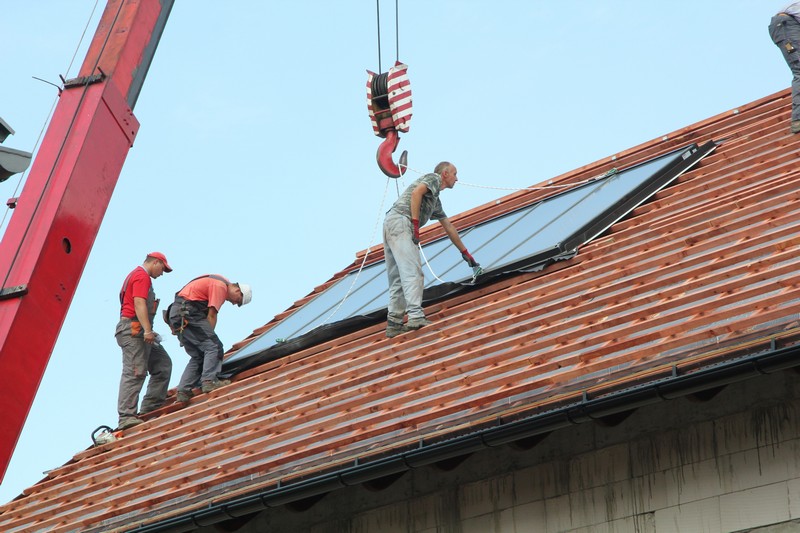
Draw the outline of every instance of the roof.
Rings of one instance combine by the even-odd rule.
[[[52,531],[133,529],[150,530],[171,520],[201,523],[202,514],[213,507],[234,516],[319,495],[338,486],[372,480],[413,465],[425,449],[447,456],[446,448],[470,439],[509,441],[499,432],[535,420],[542,432],[576,420],[545,425],[559,411],[615,398],[630,409],[631,392],[681,377],[699,376],[743,359],[800,345],[798,265],[800,261],[800,166],[797,162],[800,137],[789,134],[790,92],[783,91],[554,178],[553,184],[579,183],[615,168],[626,168],[693,143],[717,142],[715,151],[570,257],[538,271],[512,273],[439,299],[425,308],[434,325],[387,340],[380,319],[340,331],[280,357],[266,359],[237,373],[231,385],[194,398],[186,408],[168,404],[145,423],[126,431],[119,441],[83,450],[0,510],[0,529],[7,532],[47,529]],[[553,195],[551,189],[521,191],[451,218],[457,228],[475,224]],[[361,264],[363,256],[234,348],[238,351]],[[423,241],[443,235],[437,224],[424,230]],[[374,249],[370,261],[380,260],[380,249]]]

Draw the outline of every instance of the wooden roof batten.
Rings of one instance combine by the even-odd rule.
[[[537,443],[554,431],[589,422],[614,425],[641,407],[686,396],[694,396],[760,375],[797,368],[800,364],[800,344],[779,348],[780,335],[771,335],[752,342],[744,349],[728,350],[727,355],[752,351],[755,345],[763,348],[758,353],[736,357],[728,362],[694,371],[690,366],[686,373],[681,373],[677,364],[661,370],[664,377],[653,371],[648,372],[650,378],[657,377],[656,381],[592,397],[589,390],[582,390],[562,399],[567,404],[537,414],[507,421],[494,420],[484,423],[487,427],[455,437],[444,437],[430,444],[418,442],[407,450],[376,459],[370,457],[353,459],[348,464],[301,479],[280,482],[260,491],[206,506],[197,513],[174,517],[154,523],[144,524],[130,531],[142,533],[189,531],[195,527],[246,517],[265,509],[305,501],[316,502],[332,491],[360,484],[367,484],[385,479],[396,480],[401,474],[410,470],[444,463],[490,448],[533,440]],[[794,331],[784,335],[794,337],[793,341],[800,341],[800,332]]]
[[[783,91],[553,179],[576,183],[611,166],[627,167],[690,144],[718,140],[717,150],[584,247],[573,257],[542,270],[500,278],[467,293],[455,294],[425,308],[439,326],[386,340],[382,324],[372,324],[241,372],[232,385],[198,397],[182,410],[171,404],[114,443],[85,450],[0,510],[0,529],[10,532],[49,527],[56,531],[187,531],[202,525],[245,519],[263,509],[287,505],[300,512],[332,491],[361,483],[378,490],[412,469],[428,466],[456,467],[468,455],[495,446],[531,447],[554,431],[581,423],[620,424],[634,409],[679,397],[706,399],[728,384],[762,375],[797,368],[800,339],[800,289],[794,275],[800,262],[800,137],[788,134],[789,92]],[[524,191],[458,216],[472,224],[542,197],[541,191]]]

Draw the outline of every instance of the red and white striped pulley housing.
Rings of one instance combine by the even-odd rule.
[[[408,133],[412,111],[412,99],[410,83],[407,74],[408,66],[398,61],[385,73],[377,74],[368,70],[367,89],[367,103],[371,122],[375,135],[385,139],[378,148],[376,158],[380,169],[389,177],[398,178],[404,173],[407,167],[407,152],[403,151],[401,155],[399,165],[392,160],[392,155],[396,149],[399,142],[399,132]]]

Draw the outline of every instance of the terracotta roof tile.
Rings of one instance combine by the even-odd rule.
[[[390,339],[383,337],[384,324],[372,324],[238,373],[231,385],[194,399],[185,409],[171,404],[116,442],[85,450],[0,510],[0,529],[10,532],[43,529],[58,531],[128,528],[205,509],[212,505],[371,461],[509,421],[552,412],[558,407],[698,370],[763,351],[765,346],[794,346],[800,339],[798,320],[800,252],[800,137],[788,134],[789,91],[783,91],[549,180],[555,184],[578,183],[616,168],[624,168],[694,142],[718,141],[720,145],[700,163],[575,254],[538,272],[510,275],[440,301],[425,309],[435,325]],[[520,191],[452,218],[458,227],[478,223],[549,196],[554,190]],[[361,264],[363,251],[352,264],[296,303],[301,305]],[[291,308],[235,346],[237,350],[292,312]],[[369,263],[383,259],[380,245],[369,252]],[[424,240],[442,235],[437,226],[423,232]]]

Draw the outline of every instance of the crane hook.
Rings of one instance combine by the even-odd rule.
[[[407,170],[407,151],[403,151],[400,156],[399,165],[394,163],[392,159],[392,155],[395,151],[399,142],[399,136],[394,128],[385,131],[386,137],[384,141],[379,145],[376,155],[377,164],[382,172],[386,175],[392,178],[398,178]]]

